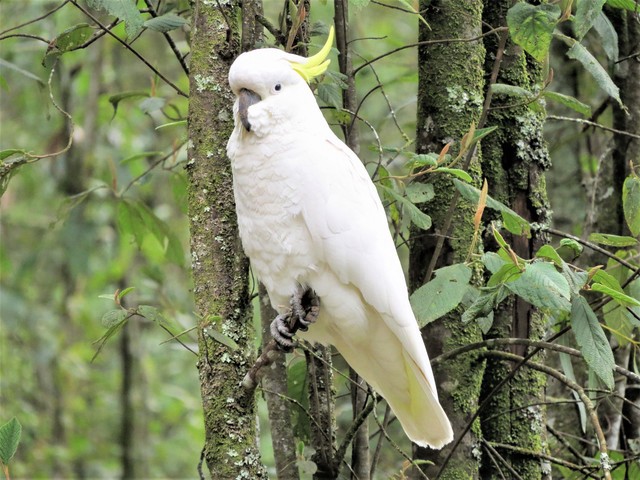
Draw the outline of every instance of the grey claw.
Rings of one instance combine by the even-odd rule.
[[[291,352],[295,346],[295,342],[291,339],[295,334],[289,330],[289,315],[278,315],[270,325],[270,331],[273,338],[281,350],[287,352]]]

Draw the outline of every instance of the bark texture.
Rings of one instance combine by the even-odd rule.
[[[284,352],[278,350],[271,366],[266,367],[262,381],[262,386],[267,405],[276,470],[278,480],[296,480],[300,478],[296,460],[296,448],[291,416],[291,403],[285,398],[288,397],[286,356]],[[270,326],[277,313],[271,306],[266,290],[260,284],[260,310],[262,330],[262,346],[267,345],[272,338],[270,331]]]
[[[546,224],[550,220],[544,173],[551,166],[543,132],[544,113],[535,113],[525,105],[510,108],[492,109],[487,125],[498,126],[497,130],[483,142],[483,172],[489,184],[489,195],[508,205],[521,216],[531,222]],[[546,378],[542,373],[526,368],[520,368],[513,378],[497,392],[493,392],[494,387],[511,372],[511,365],[492,357],[487,363],[483,385],[483,396],[491,395],[491,400],[481,416],[484,441],[516,446],[535,455],[524,455],[505,449],[497,449],[505,463],[483,461],[482,478],[501,478],[508,470],[507,463],[524,479],[541,479],[550,475],[550,465],[542,463],[534,453],[545,453],[545,411],[540,405],[544,402]],[[509,299],[495,313],[493,326],[486,338],[514,337],[540,340],[545,332],[545,321],[541,313],[519,297]],[[522,87],[532,91],[544,81],[545,73],[537,63],[523,52],[521,48],[507,40],[497,82]],[[514,4],[512,0],[486,1],[483,20],[493,27],[506,25],[506,11]],[[520,258],[529,259],[546,240],[534,233],[532,237],[514,236],[509,240],[513,249]],[[497,38],[490,36],[485,39],[487,58],[493,58],[499,48]],[[492,107],[514,103],[514,98],[494,98]],[[528,352],[524,346],[507,347],[513,353],[523,356]],[[487,239],[487,250],[495,251],[497,246]],[[543,363],[541,358],[534,356],[533,361]],[[486,69],[492,68],[488,60]]]
[[[226,82],[229,66],[239,51],[240,41],[236,24],[238,11],[236,2],[211,2],[203,0],[195,2],[191,50],[189,128],[190,143],[188,168],[192,267],[196,308],[202,319],[199,331],[199,370],[205,422],[205,460],[213,479],[242,478],[266,478],[257,447],[256,417],[253,395],[247,395],[239,384],[255,358],[253,339],[254,335],[248,291],[248,262],[242,252],[237,230],[230,166],[225,149],[227,140],[233,128],[233,98]],[[213,340],[207,332],[215,329],[235,341],[239,347],[235,350]]]
[[[417,132],[416,147],[418,153],[440,152],[447,143],[461,138],[474,121],[477,125],[482,110],[484,82],[483,75],[484,48],[481,42],[463,42],[459,43],[437,43],[421,46],[418,51],[419,75]],[[432,176],[438,205],[426,204],[427,213],[432,217],[435,232],[412,231],[411,239],[409,276],[411,291],[425,283],[425,274],[433,256],[439,236],[447,235],[436,267],[464,261],[470,247],[473,234],[473,206],[461,200],[453,212],[450,228],[446,228],[449,216],[448,207],[456,194],[450,178]],[[454,438],[458,438],[476,409],[484,364],[476,353],[452,359],[437,367],[434,372],[441,402],[453,424]],[[482,2],[477,0],[462,2],[452,0],[422,1],[420,11],[429,23],[429,27],[420,23],[420,41],[440,39],[477,37],[481,32]],[[414,449],[414,458],[430,460],[435,464],[426,469],[427,476],[434,478],[447,457],[452,456],[439,478],[448,479],[463,479],[478,478],[479,461],[476,447],[479,430],[477,421],[470,434],[466,435],[452,454],[452,444],[439,451],[418,448]],[[432,358],[446,351],[481,339],[477,325],[462,325],[457,311],[428,325],[423,332],[429,354]],[[473,175],[478,176],[478,159],[474,158],[470,164]],[[455,144],[451,150],[455,156],[459,144]],[[413,478],[424,478],[416,473]]]

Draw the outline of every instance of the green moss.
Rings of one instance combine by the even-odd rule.
[[[231,115],[218,113],[232,111],[233,96],[226,86],[228,67],[238,42],[227,42],[227,28],[217,2],[198,2],[194,18],[191,57],[191,92],[189,110],[189,160],[187,167],[189,182],[188,198],[195,302],[198,313],[203,318],[199,330],[199,370],[205,422],[205,460],[213,478],[248,478],[252,479],[267,478],[256,445],[255,403],[253,395],[247,395],[239,384],[255,358],[254,335],[248,292],[248,263],[241,250],[237,234],[230,166],[225,154],[226,142],[233,128]],[[219,329],[239,345],[235,351],[213,340],[206,333],[208,328]],[[235,2],[219,2],[227,4],[225,18],[237,18]],[[211,325],[211,317],[219,318],[215,325]],[[237,38],[237,32],[233,32],[232,39]]]

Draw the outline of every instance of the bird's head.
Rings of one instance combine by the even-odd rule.
[[[231,89],[236,96],[236,115],[247,132],[252,131],[254,121],[258,121],[259,113],[268,112],[270,117],[286,116],[305,107],[304,102],[310,98],[315,102],[308,86],[309,81],[325,72],[330,62],[327,58],[333,42],[334,32],[332,26],[326,43],[318,53],[308,58],[292,54],[273,48],[260,49],[246,52],[237,57],[229,70],[229,82]],[[254,116],[248,109],[260,105],[263,109],[254,109]]]

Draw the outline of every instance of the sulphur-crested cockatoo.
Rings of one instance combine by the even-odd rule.
[[[318,319],[301,337],[309,341],[334,345],[353,369],[386,399],[410,439],[418,445],[440,448],[452,440],[453,434],[448,418],[439,403],[433,374],[420,331],[410,305],[404,276],[388,226],[386,215],[375,187],[359,159],[330,129],[307,82],[326,70],[333,37],[332,30],[325,47],[313,57],[306,58],[270,48],[242,53],[232,65],[229,74],[230,87],[237,97],[234,108],[235,127],[226,147],[232,166],[234,191],[240,236],[255,273],[265,286],[274,308],[282,314],[288,311],[291,297],[300,300],[300,288],[313,289],[320,303]],[[287,332],[279,325],[275,332],[286,343]],[[301,330],[306,330],[307,322],[303,322]]]

